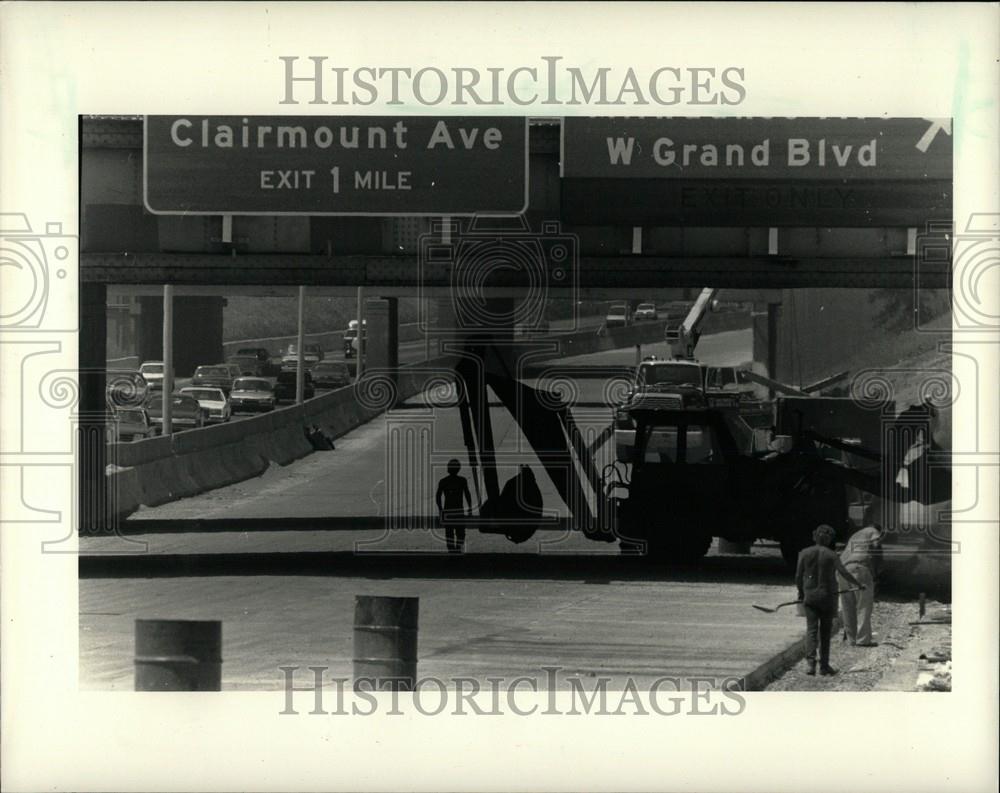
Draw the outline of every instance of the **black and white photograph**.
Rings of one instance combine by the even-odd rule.
[[[950,668],[951,510],[951,119],[381,117],[85,117],[81,118],[81,357],[94,374],[95,430],[81,467],[80,670],[83,687],[288,689],[322,676],[376,689],[384,686],[489,689],[489,677],[592,694],[596,686],[792,690],[948,690]],[[307,603],[328,603],[323,630],[315,631]]]
[[[919,76],[932,72],[912,48],[932,37],[932,10],[858,3],[871,20],[841,4],[759,6],[755,21],[737,4],[625,4],[620,11],[592,4],[207,4],[201,12],[169,3],[119,4],[121,17],[166,26],[106,39],[118,80],[91,92],[111,72],[80,57],[115,11],[102,3],[66,3],[66,14],[13,2],[2,9],[8,32],[49,30],[48,53],[77,19],[83,37],[31,79],[42,54],[11,46],[0,141],[12,192],[2,194],[0,291],[4,601],[5,789],[368,789],[890,789],[894,763],[916,789],[987,790],[996,756],[997,344],[997,52],[997,5],[963,6],[935,62],[950,76],[921,84],[861,63],[881,34]],[[747,53],[665,32],[684,57],[655,49],[643,13],[663,24],[716,20]],[[814,80],[791,65],[809,42],[781,43],[775,25],[792,15],[823,46]],[[84,733],[75,770],[41,768],[38,741],[47,729],[56,748]],[[760,75],[768,47],[738,33],[737,17],[772,30],[776,74]],[[836,60],[845,82],[863,74],[884,105],[828,81]],[[230,26],[243,31],[225,71],[212,39]],[[25,714],[28,693],[66,706],[66,716]],[[569,26],[577,12],[581,30],[547,44],[543,19]],[[623,34],[605,57],[584,46],[602,39],[602,21]],[[851,31],[866,31],[836,56],[822,30]],[[466,35],[478,25],[499,37],[481,53]],[[838,778],[833,755],[854,745],[857,761]],[[801,761],[810,745],[830,756],[822,772]],[[964,728],[971,740],[955,751],[934,742]],[[177,33],[176,67],[151,61],[172,48],[167,21]],[[34,90],[44,111],[11,121]],[[309,20],[333,26],[325,47]],[[58,202],[16,200],[30,188]],[[418,43],[449,39],[435,54]]]

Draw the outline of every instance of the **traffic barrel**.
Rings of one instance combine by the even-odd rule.
[[[221,663],[222,621],[136,619],[135,624],[135,691],[221,691]]]
[[[355,600],[353,673],[355,690],[362,688],[378,690],[412,691],[415,685],[417,665],[417,640],[419,597],[387,597],[358,595]]]

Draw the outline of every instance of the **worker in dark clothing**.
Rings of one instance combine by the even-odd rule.
[[[833,549],[835,533],[832,527],[824,524],[819,526],[813,533],[814,544],[799,553],[796,574],[796,583],[799,599],[803,604],[807,620],[807,674],[814,675],[816,671],[817,642],[819,646],[820,675],[832,675],[837,673],[829,664],[829,657],[832,623],[838,609],[838,573],[851,585],[863,590],[865,586],[851,574]]]
[[[440,519],[445,528],[447,548],[450,553],[460,553],[464,550],[466,530],[464,520],[471,512],[472,502],[467,480],[458,474],[462,464],[456,459],[451,459],[447,465],[448,474],[439,481],[435,499]],[[464,509],[463,502],[468,504],[469,513]]]

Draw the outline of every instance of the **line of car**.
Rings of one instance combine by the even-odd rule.
[[[237,413],[256,413],[274,410],[281,402],[295,402],[298,352],[293,343],[282,356],[281,367],[273,365],[271,355],[265,348],[242,348],[224,363],[197,366],[189,384],[171,393],[171,424],[175,431],[200,428],[207,425],[229,422]],[[109,442],[123,442],[152,437],[162,432],[164,365],[162,361],[145,361],[135,373],[117,374],[107,387],[108,402],[113,407],[114,419],[108,423]],[[309,344],[303,350],[305,399],[313,398],[318,388],[333,389],[349,385],[354,377],[347,365],[336,361],[324,361],[320,346]]]
[[[625,327],[641,321],[655,321],[660,317],[656,304],[651,302],[639,303],[633,312],[631,305],[628,301],[617,301],[610,305],[605,316],[605,326],[609,328],[616,327]]]

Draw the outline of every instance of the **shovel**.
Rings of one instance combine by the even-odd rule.
[[[757,604],[751,604],[753,608],[754,608],[765,613],[774,613],[784,607],[794,605],[801,605],[803,601],[796,600],[779,604],[773,608],[759,605]],[[849,592],[861,591],[857,588],[850,588],[852,589],[841,590],[836,593],[837,595]]]

